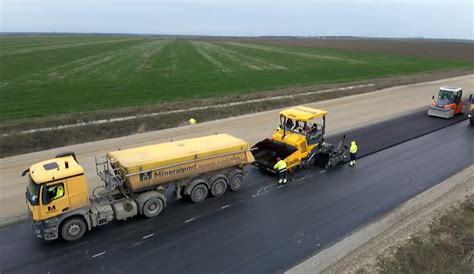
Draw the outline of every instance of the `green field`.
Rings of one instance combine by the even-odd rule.
[[[232,41],[195,41],[179,39],[165,39],[125,36],[0,36],[0,121],[129,106],[133,106],[227,95],[236,95],[259,90],[269,90],[284,87],[346,82],[379,77],[450,68],[473,67],[472,63],[458,61],[336,50],[273,45]]]

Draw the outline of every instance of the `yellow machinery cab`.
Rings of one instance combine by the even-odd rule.
[[[84,175],[84,170],[77,162],[74,153],[66,153],[58,156],[52,159],[39,162],[32,165],[29,169],[24,171],[22,175],[25,176],[28,174],[28,185],[26,191],[26,197],[31,218],[33,219],[36,232],[39,237],[47,237],[57,238],[57,225],[66,217],[78,210],[87,210],[89,204],[87,179]],[[56,231],[47,232],[48,223],[52,229],[54,225]]]
[[[280,112],[280,123],[278,128],[271,139],[266,139],[254,145],[252,149],[255,159],[255,165],[273,172],[273,167],[278,157],[284,159],[289,169],[301,165],[304,160],[309,158],[322,141],[325,133],[327,111],[303,106],[298,106],[293,108],[287,109]]]

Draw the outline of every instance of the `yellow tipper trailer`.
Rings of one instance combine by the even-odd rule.
[[[113,167],[118,170],[126,186],[132,190],[136,190],[146,188],[151,186],[210,172],[236,166],[241,167],[245,164],[253,161],[253,157],[249,150],[249,145],[244,141],[235,137],[225,134],[210,136],[141,147],[107,153],[107,158]]]
[[[79,164],[74,153],[69,152],[58,155],[54,158],[34,164],[23,172],[23,176],[28,174],[29,182],[26,193],[27,201],[36,235],[47,240],[52,240],[60,237],[69,241],[80,239],[86,231],[114,220],[125,220],[139,214],[150,218],[159,215],[166,205],[165,189],[173,185],[177,199],[187,195],[195,202],[199,202],[207,198],[209,192],[214,196],[221,196],[229,188],[234,191],[240,189],[244,183],[244,166],[254,161],[249,145],[245,141],[226,134],[216,135],[110,152],[104,157],[96,158],[96,168],[98,176],[104,181],[105,185],[94,189],[89,197],[88,183],[83,169]]]

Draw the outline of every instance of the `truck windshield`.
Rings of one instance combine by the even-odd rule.
[[[442,90],[440,90],[439,95],[439,99],[445,99],[443,100],[453,101],[454,97],[454,95],[452,91]]]
[[[27,197],[31,205],[39,205],[39,197],[40,185],[38,185],[33,181],[31,177],[29,177],[29,181],[27,189]]]

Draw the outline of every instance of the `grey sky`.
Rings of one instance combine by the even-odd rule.
[[[141,33],[254,36],[261,35],[293,35],[308,36],[343,35],[385,37],[413,37],[473,39],[473,0],[403,0],[381,1],[368,0],[298,1],[224,1],[186,1],[116,0],[98,0],[94,1],[60,0],[55,1],[33,0],[1,0],[1,23],[0,30],[4,32],[71,32]]]

